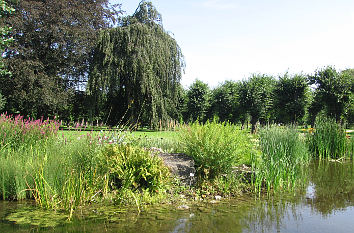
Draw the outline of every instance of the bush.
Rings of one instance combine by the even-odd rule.
[[[234,165],[236,165],[244,155],[250,152],[244,150],[250,142],[247,133],[238,129],[229,123],[219,123],[215,121],[212,122],[207,121],[204,125],[196,122],[188,126],[184,126],[180,128],[179,136],[181,143],[182,151],[194,159],[198,174],[206,178],[214,178],[221,174],[229,173]]]
[[[108,169],[107,172],[109,176],[109,181],[112,189],[129,189],[133,190],[142,189],[147,189],[150,191],[156,191],[165,188],[169,178],[169,171],[160,158],[151,154],[143,149],[131,146],[123,145],[109,145],[103,152],[103,164],[102,162],[103,169]]]
[[[271,189],[277,189],[283,187],[292,187],[301,176],[301,167],[309,162],[309,157],[305,139],[294,127],[286,127],[270,126],[260,130],[259,135],[259,145],[262,153],[259,160],[255,160],[253,165],[254,177],[252,181],[256,191],[260,192],[264,185],[269,192]]]
[[[337,159],[345,156],[347,148],[346,146],[347,144],[345,129],[335,122],[335,120],[330,118],[321,117],[316,119],[315,125],[315,129],[313,133],[308,135],[308,140],[309,148],[312,153],[314,157],[321,159]]]

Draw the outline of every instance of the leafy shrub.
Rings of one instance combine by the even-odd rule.
[[[219,123],[214,120],[213,122],[207,121],[204,125],[196,122],[188,126],[184,126],[180,128],[180,132],[181,150],[194,159],[198,174],[207,178],[214,178],[221,174],[229,173],[233,165],[237,164],[244,155],[248,153],[245,149],[249,143],[249,139],[246,133],[238,129],[229,123]]]
[[[163,163],[161,159],[140,148],[124,145],[109,145],[103,152],[104,161],[103,162],[103,168],[108,168],[108,171],[110,184],[113,189],[130,189],[134,190],[141,189],[147,189],[151,191],[155,191],[163,188],[167,183],[169,175],[169,170]]]
[[[309,160],[309,157],[305,139],[294,127],[286,127],[270,126],[260,130],[259,135],[259,145],[262,153],[259,160],[255,160],[253,165],[254,177],[252,181],[256,191],[260,192],[264,185],[269,192],[271,189],[277,189],[283,187],[292,187],[301,176],[301,169],[302,165],[307,164]]]
[[[336,123],[334,119],[321,117],[316,119],[315,125],[315,129],[313,133],[308,135],[308,140],[309,148],[312,153],[314,157],[321,159],[328,158],[337,159],[345,156],[346,152],[346,147],[347,141],[346,136],[345,129]]]

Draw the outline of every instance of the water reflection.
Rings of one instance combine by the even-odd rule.
[[[354,232],[354,168],[352,162],[338,163],[340,162],[321,162],[314,162],[309,168],[308,179],[309,183],[304,193],[299,193],[282,198],[278,197],[274,197],[269,200],[260,201],[245,220],[245,224],[249,227],[242,232]]]

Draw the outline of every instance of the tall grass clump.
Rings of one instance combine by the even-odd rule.
[[[252,185],[254,186],[256,192],[260,192],[265,188],[268,192],[272,190],[287,189],[295,186],[297,181],[301,178],[302,170],[302,166],[308,163],[310,159],[306,144],[305,139],[294,127],[267,126],[259,131],[259,146],[261,150],[261,154],[259,158],[254,158],[254,161],[252,165],[253,171]]]
[[[320,117],[316,119],[314,132],[308,135],[308,140],[309,148],[313,156],[320,159],[338,159],[344,157],[346,153],[347,149],[347,144],[348,144],[346,136],[345,128],[335,122],[335,119]]]
[[[351,136],[348,140],[348,149],[347,154],[349,158],[353,160],[354,156],[354,136]]]
[[[245,149],[249,143],[249,139],[247,133],[236,128],[236,126],[229,123],[219,123],[215,120],[211,122],[209,120],[204,124],[197,122],[181,127],[179,131],[179,136],[181,143],[181,150],[193,158],[196,166],[198,175],[199,175],[205,178],[214,178],[221,174],[226,174],[230,172],[233,166],[238,164],[241,159],[249,153]]]

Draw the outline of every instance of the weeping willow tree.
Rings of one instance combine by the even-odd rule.
[[[101,31],[94,53],[88,84],[88,93],[92,101],[91,107],[93,116],[97,117],[112,125],[118,124],[123,118],[132,123],[140,123],[145,126],[156,127],[161,121],[165,123],[177,116],[177,110],[181,74],[184,67],[184,61],[180,48],[174,39],[163,29],[161,17],[151,3],[142,1],[132,16],[124,17],[118,27]]]

